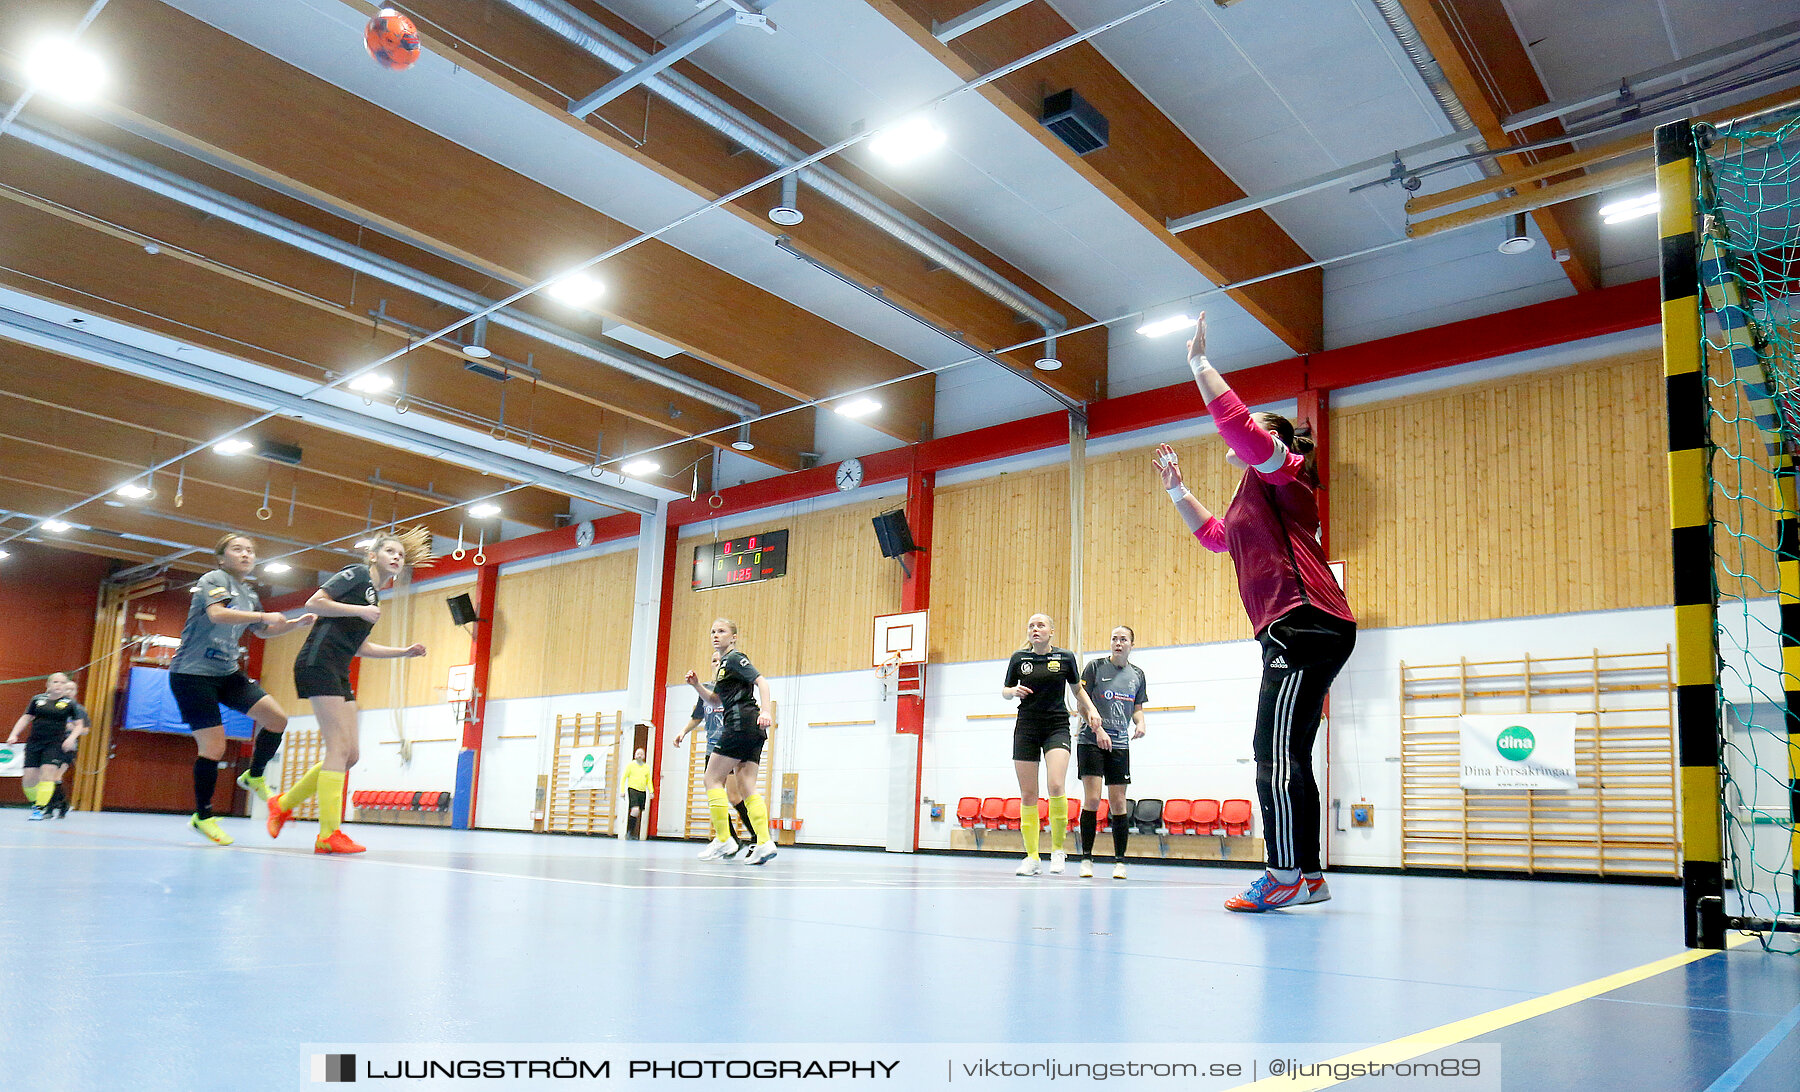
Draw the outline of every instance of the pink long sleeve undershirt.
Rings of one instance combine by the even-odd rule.
[[[1253,467],[1267,461],[1275,450],[1276,440],[1252,418],[1246,406],[1234,392],[1229,389],[1208,403],[1208,408],[1223,438],[1238,457]],[[1224,523],[1217,516],[1213,516],[1194,533],[1203,546],[1213,553],[1227,552],[1228,546]],[[1291,480],[1304,463],[1304,457],[1290,450],[1281,467],[1267,473],[1255,471],[1266,480],[1277,481]]]

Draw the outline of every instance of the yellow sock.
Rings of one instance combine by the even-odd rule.
[[[731,839],[729,816],[731,811],[726,790],[722,787],[707,789],[707,796],[711,817],[711,823],[715,840],[723,842]]]
[[[771,841],[768,826],[768,812],[765,798],[759,792],[745,798],[745,807],[750,818],[753,834],[759,844],[765,844]]]
[[[291,785],[279,798],[279,804],[283,809],[292,810],[315,794],[323,768],[321,763],[316,763]]]
[[[344,771],[319,770],[316,779],[319,800],[320,828],[318,837],[323,840],[338,829],[342,821],[343,795],[346,775]]]
[[[1021,806],[1020,827],[1024,842],[1025,856],[1036,858],[1039,854],[1039,804]]]
[[[41,779],[35,786],[35,803],[39,806],[46,806],[54,795],[56,782]]]
[[[1052,851],[1061,851],[1064,847],[1067,831],[1068,801],[1066,796],[1058,795],[1049,798],[1049,821]]]

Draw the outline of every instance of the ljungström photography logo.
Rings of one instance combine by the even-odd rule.
[[[311,1078],[314,1083],[356,1082],[356,1054],[316,1054],[311,1056]]]

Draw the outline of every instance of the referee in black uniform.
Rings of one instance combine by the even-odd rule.
[[[1080,684],[1074,652],[1051,645],[1055,624],[1046,614],[1033,614],[1028,621],[1026,647],[1013,653],[1007,668],[1002,697],[1020,702],[1013,738],[1013,758],[1021,794],[1021,830],[1026,854],[1015,872],[1022,877],[1039,873],[1039,758],[1046,764],[1045,785],[1049,794],[1049,821],[1052,848],[1050,872],[1062,872],[1066,858],[1063,847],[1067,831],[1067,800],[1063,789],[1068,769],[1071,744],[1065,689],[1073,689],[1082,717],[1098,724],[1099,715]]]

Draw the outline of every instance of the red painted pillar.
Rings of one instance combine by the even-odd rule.
[[[652,778],[655,791],[648,802],[645,831],[653,838],[657,830],[659,804],[664,794],[662,776],[664,762],[663,741],[665,733],[667,690],[671,640],[673,599],[677,591],[675,580],[679,526],[671,513],[661,546],[663,551],[661,586],[662,593],[657,628],[657,646],[652,697],[652,722],[654,729],[651,751]],[[655,542],[640,540],[640,549],[654,548]]]
[[[908,476],[905,512],[918,551],[908,557],[912,569],[902,585],[901,611],[928,610],[930,602],[931,567],[935,490],[935,472],[918,470],[916,445],[913,466]],[[916,764],[913,849],[919,848],[923,753],[926,665],[902,665],[897,675],[901,689],[916,689],[918,694],[904,694],[897,699],[896,732],[915,735]]]
[[[1329,392],[1322,390],[1307,389],[1300,392],[1297,399],[1299,423],[1310,425],[1315,443],[1315,464],[1319,479],[1319,486],[1315,493],[1320,519],[1320,541],[1326,555],[1330,557],[1328,468],[1330,448]]]
[[[1331,558],[1328,475],[1330,443],[1329,393],[1323,390],[1307,389],[1299,393],[1297,412],[1301,423],[1310,425],[1315,443],[1315,467],[1318,477],[1318,485],[1315,494],[1320,523],[1319,541],[1327,560]],[[1329,855],[1332,824],[1328,821],[1330,793],[1330,722],[1328,718],[1325,736],[1326,772],[1321,791],[1320,812],[1323,829],[1321,845],[1322,863],[1329,867]],[[1330,717],[1330,697],[1327,693],[1323,709],[1326,718]]]
[[[453,801],[453,826],[457,829],[468,829],[474,825],[475,807],[491,659],[492,638],[497,610],[498,564],[491,563],[478,566],[474,605],[477,617],[471,650],[473,696],[462,730],[461,748],[459,752]]]

